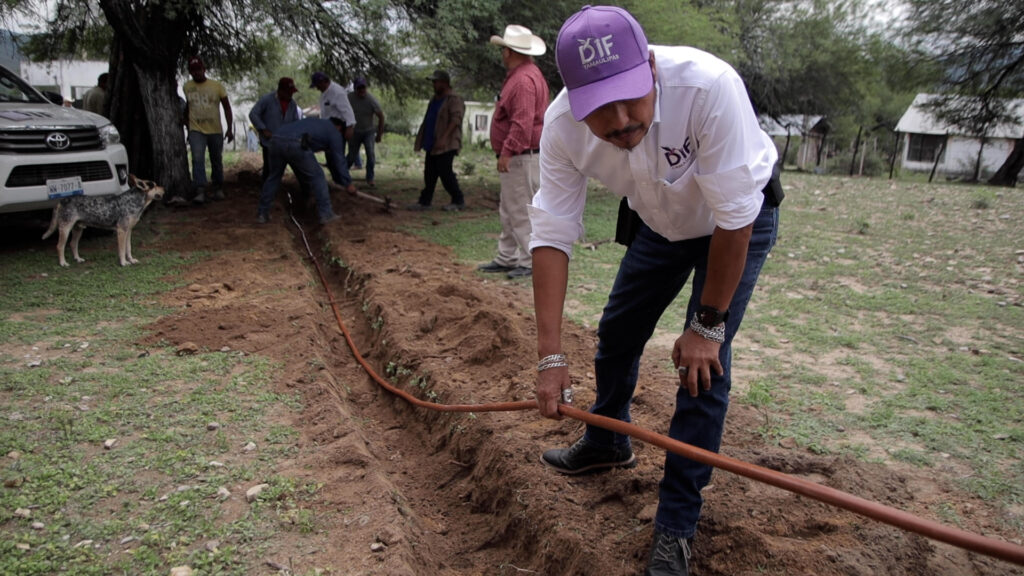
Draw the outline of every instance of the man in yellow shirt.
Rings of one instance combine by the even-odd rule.
[[[192,169],[195,192],[193,202],[200,204],[205,203],[207,183],[205,159],[207,150],[209,151],[211,170],[211,183],[210,198],[214,200],[222,200],[224,196],[222,188],[223,182],[223,167],[222,158],[224,141],[231,143],[234,139],[232,110],[225,88],[221,83],[206,76],[204,62],[198,57],[192,57],[188,63],[189,72],[192,77],[183,87],[186,99],[184,123],[188,131],[188,142],[192,157]],[[227,130],[223,133],[220,110],[223,107]],[[178,204],[183,201],[176,198]]]

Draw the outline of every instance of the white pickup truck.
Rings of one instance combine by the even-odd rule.
[[[128,157],[117,130],[111,122],[102,116],[82,110],[54,104],[10,70],[0,66],[0,213],[46,209],[64,197],[78,195],[100,195],[115,194],[128,189]]]

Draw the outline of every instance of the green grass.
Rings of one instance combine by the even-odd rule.
[[[263,549],[281,526],[312,531],[317,520],[299,505],[316,487],[297,486],[293,479],[270,476],[265,471],[292,452],[297,431],[268,422],[269,413],[301,410],[300,398],[267,392],[277,368],[262,358],[234,352],[217,352],[178,357],[172,349],[143,349],[136,345],[144,325],[169,312],[158,304],[158,294],[180,284],[180,270],[202,256],[151,252],[142,266],[76,265],[62,270],[50,252],[27,251],[5,256],[4,274],[0,278],[0,435],[0,475],[6,488],[0,489],[0,522],[6,535],[0,542],[0,574],[166,574],[169,566],[190,565],[200,574],[251,574],[253,553]],[[221,486],[249,486],[265,481],[272,487],[240,517],[224,517],[216,493]],[[250,440],[260,448],[247,458],[235,457]],[[83,238],[83,253],[95,242],[109,243],[110,237]],[[216,551],[206,551],[205,542],[221,541]],[[29,518],[15,512],[28,509]]]
[[[766,419],[761,431],[768,443],[789,439],[812,452],[853,455],[870,460],[930,468],[952,459],[972,472],[956,480],[965,490],[1008,506],[1024,504],[1024,300],[1021,295],[1021,251],[1024,247],[1024,197],[1016,190],[942,183],[928,184],[911,175],[901,180],[843,178],[788,173],[783,176],[787,195],[781,214],[779,240],[765,267],[734,350],[734,400],[754,406]],[[586,326],[596,326],[624,249],[612,242],[618,200],[592,181],[584,222],[587,237],[577,244],[570,271],[566,316]],[[409,229],[433,242],[452,247],[457,259],[470,265],[493,258],[499,226],[496,211],[470,212],[454,216],[424,215]],[[468,194],[496,194],[498,184],[492,161],[479,158]],[[656,334],[673,335],[683,328],[682,297],[663,318]]]

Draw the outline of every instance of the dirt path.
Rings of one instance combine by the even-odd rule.
[[[161,232],[151,250],[209,251],[212,257],[186,271],[187,286],[167,296],[180,311],[151,326],[151,340],[174,344],[190,341],[214,351],[224,346],[276,359],[282,367],[276,387],[301,391],[308,407],[291,425],[302,431],[295,455],[272,472],[323,484],[316,505],[317,533],[287,533],[275,545],[275,557],[288,559],[294,574],[329,567],[334,574],[436,575],[591,574],[610,576],[639,574],[646,558],[662,458],[661,450],[637,443],[638,468],[570,479],[545,470],[537,460],[540,450],[574,441],[582,425],[541,419],[534,413],[441,414],[414,408],[378,388],[355,361],[338,328],[301,244],[279,207],[270,225],[256,225],[253,216],[258,179],[253,171],[241,171],[227,190],[229,200],[200,208],[154,210],[145,223]],[[529,285],[488,279],[453,261],[450,252],[395,230],[407,213],[386,214],[369,201],[337,197],[334,206],[344,219],[322,230],[312,225],[310,239],[321,262],[330,265],[332,289],[357,346],[379,373],[421,397],[447,403],[479,403],[531,398],[535,357]],[[1010,564],[965,552],[727,473],[715,472],[697,541],[695,574],[731,576],[762,574],[809,575],[1024,575]],[[935,482],[927,470],[895,469],[778,446],[766,446],[755,431],[762,416],[738,403],[730,412],[723,453],[924,515],[937,501],[967,511],[965,529],[989,534],[997,523],[983,502],[968,499]],[[642,365],[634,416],[636,423],[660,432],[667,426],[674,391],[652,361]],[[578,406],[591,403],[594,332],[567,325],[567,350],[578,385]]]

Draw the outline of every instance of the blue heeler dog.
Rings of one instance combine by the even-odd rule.
[[[60,266],[69,266],[65,258],[65,248],[70,231],[72,254],[76,262],[85,262],[79,255],[78,244],[83,231],[89,226],[117,231],[119,265],[126,266],[139,263],[131,255],[131,232],[150,203],[163,197],[164,189],[151,181],[138,179],[133,175],[129,175],[130,190],[114,196],[75,196],[63,199],[55,206],[49,228],[41,238],[46,239],[55,231],[59,229],[59,239],[57,247]]]

